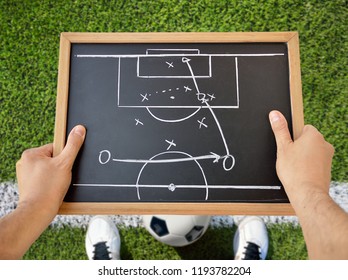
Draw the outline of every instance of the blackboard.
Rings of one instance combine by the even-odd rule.
[[[64,100],[66,104],[63,122],[59,129],[64,136],[64,143],[69,132],[76,124],[83,124],[87,129],[86,140],[75,162],[71,185],[65,199],[65,205],[80,205],[83,212],[98,212],[98,205],[106,206],[111,212],[117,212],[120,205],[139,205],[138,211],[160,211],[157,205],[164,205],[175,214],[178,206],[189,213],[197,211],[197,206],[204,208],[208,205],[216,209],[244,204],[257,205],[267,211],[269,205],[288,205],[289,201],[275,171],[276,149],[274,137],[269,124],[268,113],[274,109],[281,111],[288,121],[293,136],[298,128],[294,126],[294,101],[291,85],[291,62],[288,41],[264,41],[255,39],[251,42],[233,41],[234,33],[224,34],[232,41],[220,40],[221,34],[206,34],[194,33],[198,40],[184,41],[193,34],[178,34],[182,39],[163,34],[112,34],[114,42],[105,39],[105,34],[82,34],[68,33],[61,36],[70,41],[68,53],[69,62],[68,90]],[[126,35],[131,35],[139,38],[137,42],[123,40]],[[289,33],[288,37],[297,38],[297,33]],[[204,36],[210,37],[211,42],[206,40]],[[301,106],[295,112],[302,112]],[[94,38],[104,38],[103,42]],[[84,36],[83,42],[78,41]]]

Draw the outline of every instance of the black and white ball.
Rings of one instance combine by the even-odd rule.
[[[191,244],[196,241],[203,236],[209,225],[211,220],[211,216],[185,215],[143,215],[143,222],[145,227],[153,237],[159,241],[171,246],[180,247],[185,246]]]

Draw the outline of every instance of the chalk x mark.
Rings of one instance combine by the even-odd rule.
[[[203,125],[206,129],[208,126],[208,125],[204,123],[204,121],[206,118],[207,117],[203,117],[203,119],[201,121],[197,120],[197,121],[199,124],[199,128],[200,130]]]
[[[211,101],[216,98],[214,95],[215,94],[206,94],[210,97],[210,101]]]
[[[192,89],[187,86],[184,86],[185,92],[192,91]]]
[[[168,151],[172,146],[176,147],[176,143],[175,145],[174,140],[170,141],[169,140],[165,140],[169,145],[167,149]]]
[[[168,68],[174,68],[173,63],[174,62],[167,62],[166,60],[166,64],[168,65]]]
[[[139,123],[141,125],[145,125],[138,119],[135,119],[136,123],[136,127]]]
[[[149,100],[146,93],[145,95],[141,94],[140,94],[141,98],[142,96],[143,98],[141,102],[144,102],[146,99],[148,101]]]

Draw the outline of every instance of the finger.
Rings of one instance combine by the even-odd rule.
[[[21,160],[25,159],[26,160],[35,159],[39,157],[52,157],[53,149],[53,144],[51,143],[42,146],[28,149],[23,152],[21,156]]]
[[[287,122],[284,116],[278,111],[274,111],[270,112],[269,117],[272,129],[275,136],[277,147],[278,149],[282,149],[289,144],[293,142],[289,131]]]
[[[320,134],[320,133],[314,126],[310,125],[306,124],[308,125],[305,125],[303,129],[303,133],[313,133]]]
[[[37,148],[39,152],[43,155],[47,157],[52,157],[53,153],[53,144],[51,143],[44,145],[38,148]]]
[[[313,140],[314,136],[316,138],[323,143],[326,148],[327,151],[333,156],[335,151],[334,147],[328,142],[325,139],[323,134],[321,134],[319,130],[315,127],[311,125],[305,125],[302,132],[301,136],[304,137],[311,137]]]
[[[304,127],[301,135],[310,135],[320,138],[321,140],[325,140],[323,135],[321,134],[317,128],[311,125],[305,125]]]
[[[86,130],[83,126],[79,125],[73,128],[70,133],[68,137],[66,145],[63,150],[58,156],[58,160],[59,159],[70,168],[72,167],[76,157],[83,143],[85,138]]]

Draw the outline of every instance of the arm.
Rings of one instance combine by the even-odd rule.
[[[334,149],[332,145],[326,142],[321,134],[314,127],[309,125],[305,126],[300,137],[294,141],[291,139],[286,120],[282,114],[273,110],[270,114],[270,120],[277,144],[277,161],[276,165],[277,173],[285,189],[291,203],[299,219],[302,228],[308,251],[309,258],[314,259],[348,259],[348,215],[333,201],[329,195],[329,188],[331,177],[331,165]]]
[[[16,259],[21,258],[34,241],[35,241],[51,222],[57,213],[70,184],[71,178],[71,171],[74,161],[79,150],[83,143],[85,135],[85,129],[81,126],[77,126],[71,131],[64,149],[57,157],[52,158],[53,145],[49,144],[38,148],[27,150],[23,153],[21,158],[17,163],[17,174],[19,190],[19,200],[17,208],[11,213],[0,220],[0,259]]]

